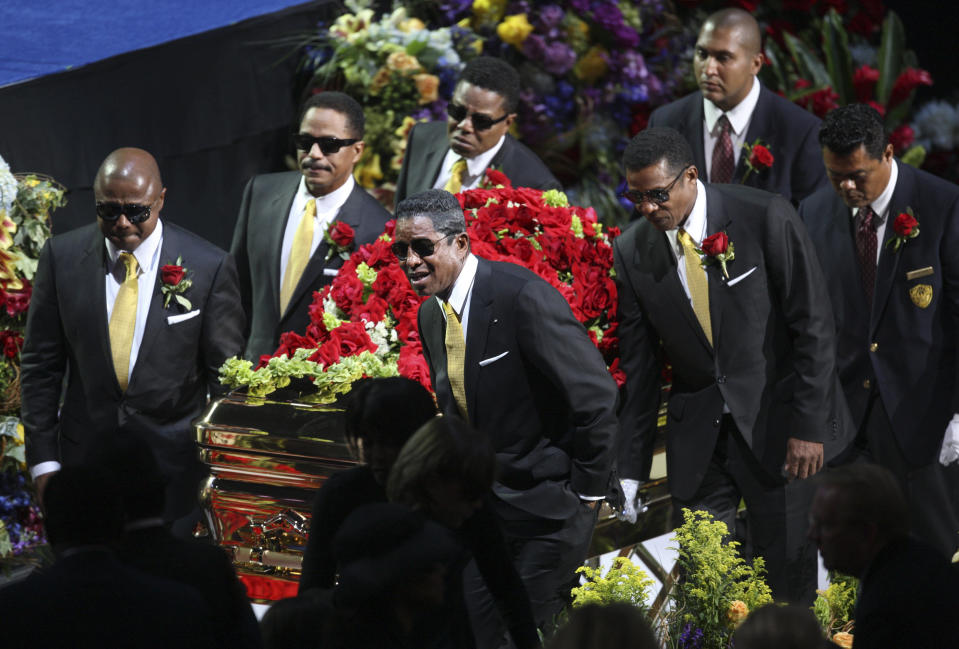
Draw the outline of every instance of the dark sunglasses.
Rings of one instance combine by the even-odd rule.
[[[639,205],[647,201],[658,204],[662,204],[668,201],[670,196],[669,192],[676,183],[691,165],[687,165],[679,173],[669,185],[662,189],[654,189],[643,191],[627,189],[619,195],[637,205]]]
[[[483,131],[487,130],[496,124],[506,119],[510,113],[505,114],[499,118],[494,119],[487,115],[480,113],[474,113],[469,116],[474,130],[477,131]],[[449,103],[447,106],[447,112],[450,117],[458,123],[464,121],[468,115],[468,111],[466,107],[457,104]]]
[[[310,151],[313,145],[317,144],[324,155],[331,155],[337,153],[342,147],[351,145],[361,140],[355,138],[347,139],[326,136],[318,137],[303,133],[292,136],[297,149],[304,151]]]
[[[451,233],[435,241],[424,238],[413,239],[408,245],[406,242],[396,242],[391,245],[391,250],[400,263],[406,261],[409,257],[408,253],[411,249],[420,259],[428,257],[434,253],[436,244],[452,236],[456,236],[459,233]]]
[[[147,205],[133,204],[124,204],[113,202],[96,202],[96,212],[97,216],[105,221],[113,222],[118,220],[121,214],[126,216],[127,220],[132,224],[142,223],[150,218],[152,204]]]

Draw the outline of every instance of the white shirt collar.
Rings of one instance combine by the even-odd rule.
[[[478,266],[477,258],[471,252],[467,257],[461,270],[455,281],[450,295],[449,302],[461,320],[473,285]],[[442,308],[443,300],[437,296],[437,300]]]
[[[703,99],[705,123],[708,131],[712,133],[720,117],[725,114],[730,122],[732,129],[737,135],[742,134],[747,127],[752,114],[758,102],[760,91],[760,82],[754,75],[751,89],[740,103],[725,113],[712,102],[704,97]]]
[[[355,182],[351,173],[342,186],[331,192],[322,196],[313,196],[309,191],[305,183],[305,177],[301,177],[298,189],[298,194],[297,198],[304,206],[310,200],[315,198],[316,204],[316,213],[321,214],[339,209],[346,201],[354,188]]]
[[[495,145],[488,150],[472,158],[466,158],[468,172],[471,177],[477,176],[482,173],[488,167],[492,160],[502,147],[505,140],[505,133]]]
[[[898,167],[895,159],[893,159],[889,180],[883,191],[870,205],[880,223],[884,223],[888,215],[888,211],[898,178]],[[859,207],[851,211],[854,219],[858,213]]]
[[[705,185],[697,178],[697,195],[692,210],[683,225],[670,230],[665,233],[678,259],[683,253],[683,248],[677,237],[679,227],[685,230],[696,245],[700,245],[706,234],[707,225]]]
[[[155,229],[147,238],[142,240],[138,247],[133,252],[134,256],[142,272],[148,272],[152,271],[158,256],[158,252],[162,239],[163,227],[162,220],[158,218]],[[107,238],[105,238],[110,270],[114,267],[121,251]],[[171,264],[175,260],[171,260]]]

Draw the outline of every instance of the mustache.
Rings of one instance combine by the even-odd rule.
[[[301,168],[305,170],[317,170],[332,171],[332,169],[329,165],[311,160],[306,157],[301,163]]]

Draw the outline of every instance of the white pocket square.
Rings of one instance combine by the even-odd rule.
[[[189,312],[177,315],[172,315],[167,317],[168,325],[176,324],[193,318],[199,315],[201,311],[198,309]]]
[[[742,274],[738,276],[727,281],[727,286],[732,286],[741,281],[747,277],[755,271],[759,267],[755,266],[754,267]]]
[[[323,275],[326,276],[336,276],[338,273],[340,269],[338,268],[324,268],[323,271]]]
[[[479,366],[484,367],[496,361],[501,359],[507,355],[510,351],[506,351],[498,355],[487,359],[479,361]]]

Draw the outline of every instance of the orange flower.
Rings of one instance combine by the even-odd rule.
[[[413,75],[420,97],[419,102],[420,105],[428,104],[434,101],[438,98],[438,94],[439,78],[434,75],[422,73]]]
[[[832,636],[831,640],[835,644],[846,649],[851,649],[853,646],[853,634],[845,632],[838,632]]]
[[[749,610],[746,604],[740,600],[734,600],[730,605],[727,613],[727,617],[729,621],[734,627],[739,625],[747,616],[749,614]]]
[[[410,55],[405,52],[400,51],[389,54],[386,63],[387,68],[394,71],[419,71],[422,67],[416,57]]]

